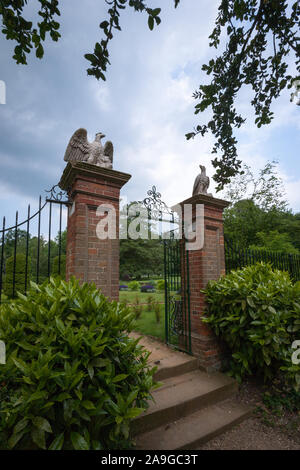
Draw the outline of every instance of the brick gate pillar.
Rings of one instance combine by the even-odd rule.
[[[202,248],[188,251],[189,265],[190,314],[191,332],[192,353],[199,358],[199,365],[207,371],[220,369],[223,356],[220,341],[208,326],[202,322],[202,318],[205,312],[205,295],[200,291],[206,287],[209,280],[217,280],[220,276],[225,274],[225,259],[224,246],[223,223],[223,210],[230,204],[226,201],[206,195],[196,195],[180,203],[183,213],[186,204],[192,205],[192,210],[193,230],[195,230],[196,208],[198,204],[202,205],[204,220],[203,228],[204,232],[204,244]]]
[[[64,171],[59,186],[68,192],[72,204],[69,208],[68,216],[67,235],[66,276],[67,281],[73,275],[82,282],[95,283],[105,296],[113,300],[119,300],[119,212],[120,190],[130,179],[131,175],[114,170],[100,167],[83,162],[77,163],[69,162]],[[116,239],[99,239],[96,232],[97,226],[103,217],[107,219],[110,212],[116,214],[115,224],[116,230]],[[98,208],[101,204],[101,215]]]

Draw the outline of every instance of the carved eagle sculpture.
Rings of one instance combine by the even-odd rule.
[[[201,165],[199,165],[201,172],[196,178],[194,183],[193,192],[192,196],[200,194],[212,195],[207,193],[208,187],[209,189],[210,180],[208,176],[206,176],[206,170],[205,166]]]
[[[87,140],[87,129],[79,128],[73,135],[70,140],[64,156],[64,161],[80,162],[84,162],[99,166],[100,167],[112,169],[113,165],[113,151],[114,151],[112,142],[108,141],[103,146],[100,140],[106,136],[100,132],[96,134],[95,141],[91,143]]]

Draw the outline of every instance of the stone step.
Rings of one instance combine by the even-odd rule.
[[[208,406],[176,421],[161,426],[151,431],[141,434],[135,438],[136,445],[136,449],[143,450],[164,450],[197,449],[197,447],[243,421],[251,414],[252,410],[250,407],[236,403],[233,399],[228,399],[222,402]]]
[[[178,354],[176,358],[171,355],[160,360],[151,365],[157,365],[158,369],[154,376],[156,381],[164,381],[167,379],[181,375],[198,369],[198,359],[192,356],[183,353],[178,361]]]
[[[214,404],[232,396],[237,387],[236,381],[220,373],[213,373],[209,374],[199,370],[194,371],[164,380],[163,386],[153,392],[154,402],[150,402],[148,410],[132,421],[132,435],[135,435],[150,431],[154,429],[188,415],[210,404]]]
[[[171,377],[173,377],[198,369],[198,359],[191,355],[172,349],[164,343],[160,342],[155,339],[148,336],[141,337],[140,333],[131,332],[130,337],[135,339],[140,338],[140,344],[144,346],[145,349],[151,352],[149,359],[150,366],[157,366],[157,371],[154,376],[157,381],[162,381]]]

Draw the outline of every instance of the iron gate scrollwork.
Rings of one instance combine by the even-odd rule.
[[[191,354],[191,334],[190,311],[189,280],[189,266],[188,253],[184,238],[179,238],[179,225],[181,222],[174,212],[161,200],[161,195],[154,185],[147,193],[147,197],[141,202],[148,212],[148,219],[159,221],[161,225],[159,236],[164,246],[164,270],[165,292],[165,340],[167,344],[190,354]],[[169,227],[167,232],[163,232],[162,223],[167,223]]]

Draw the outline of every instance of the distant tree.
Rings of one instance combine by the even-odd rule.
[[[65,279],[66,275],[66,255],[61,255],[60,259],[59,260],[59,256],[57,256],[53,259],[52,264],[51,275],[54,276],[58,276],[58,275],[64,279]]]
[[[26,243],[27,237],[27,232],[18,228],[16,232],[15,229],[11,229],[13,230],[8,230],[5,234],[4,240],[5,246],[5,250],[4,254],[7,258],[13,255],[15,246],[15,238],[16,240],[19,251],[25,252]]]
[[[232,179],[225,192],[225,198],[234,203],[246,199],[250,200],[264,211],[276,210],[283,211],[287,210],[288,204],[282,179],[278,173],[278,161],[268,161],[265,165],[258,173],[257,177],[249,166],[245,164],[242,167],[242,172]]]
[[[251,244],[259,242],[256,236],[257,232],[264,230],[265,226],[264,212],[250,199],[244,199],[246,200],[237,201],[235,204],[224,211],[224,235],[238,243],[243,247],[247,247]]]
[[[4,284],[4,292],[7,297],[12,298],[13,294],[17,295],[17,291],[18,292],[25,294],[25,287],[30,288],[30,283],[31,267],[30,259],[28,260],[27,269],[27,283],[25,282],[26,276],[26,256],[21,253],[17,253],[15,261],[13,256],[9,257],[6,261],[5,275]]]
[[[250,245],[250,249],[261,250],[265,250],[278,252],[282,252],[290,254],[298,254],[300,253],[298,249],[294,247],[287,233],[280,233],[276,230],[269,232],[259,232],[255,235],[258,239],[258,245]]]
[[[147,215],[143,216],[138,209],[136,215],[131,215],[130,208],[134,214],[133,206],[139,203],[134,201],[122,208],[120,222],[120,232],[121,236],[120,245],[120,276],[122,279],[126,276],[133,278],[140,279],[146,276],[160,276],[163,272],[163,247],[161,241],[154,238],[154,233],[153,222],[149,220]],[[141,238],[135,239],[130,239],[130,234],[127,229],[136,221],[136,232]],[[147,235],[147,239],[142,239],[143,234]]]
[[[55,238],[55,243],[56,243],[58,247],[60,242],[61,244],[61,252],[64,253],[66,252],[67,236],[67,229],[66,229],[60,233],[59,231],[57,235]]]
[[[224,233],[230,239],[238,243],[242,247],[257,246],[262,246],[262,239],[260,234],[265,234],[264,243],[267,246],[272,243],[274,247],[282,245],[283,251],[291,250],[290,253],[300,249],[300,214],[294,214],[288,208],[283,183],[277,172],[277,163],[273,161],[267,163],[263,169],[258,172],[257,178],[247,164],[243,168],[244,174],[236,176],[228,186],[224,197],[234,203],[224,211]]]
[[[120,240],[120,277],[123,279],[125,275],[139,279],[146,276],[161,276],[163,273],[163,247],[159,240]]]

